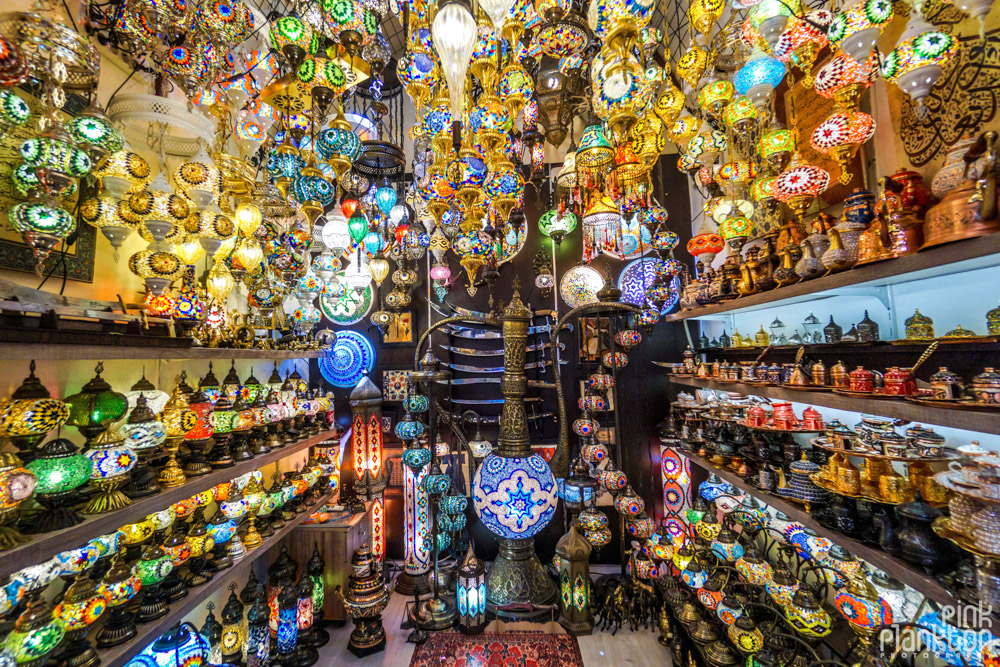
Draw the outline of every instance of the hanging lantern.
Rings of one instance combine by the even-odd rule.
[[[826,190],[829,184],[829,173],[823,169],[807,163],[802,159],[800,153],[796,152],[788,168],[780,174],[774,182],[772,189],[775,198],[789,205],[801,220],[814,198]]]
[[[897,47],[887,55],[882,64],[882,76],[887,80],[895,83],[915,101],[919,108],[923,109],[923,102],[933,86],[943,73],[943,64],[956,58],[959,53],[959,43],[953,35],[939,31],[925,21],[916,9],[909,20]]]
[[[854,111],[852,112],[836,112],[817,126],[811,135],[811,145],[817,151],[828,154],[836,160],[841,170],[839,181],[846,186],[853,176],[847,170],[848,164],[857,152],[861,144],[871,138],[875,131],[875,120],[867,113]]]
[[[562,213],[557,209],[552,209],[543,214],[538,222],[539,230],[544,236],[552,238],[556,245],[560,245],[565,236],[573,232],[577,225],[577,220],[575,215],[570,210]]]
[[[803,19],[792,18],[772,51],[775,57],[782,61],[797,66],[805,75],[803,83],[807,88],[813,86],[812,68],[818,53],[828,45],[827,29],[834,17],[828,10],[820,9],[807,12]]]
[[[894,13],[890,0],[855,0],[836,15],[830,25],[827,34],[830,45],[839,49],[859,63],[865,62],[872,53],[878,39],[893,17]]]
[[[733,82],[735,88],[738,93],[749,97],[755,107],[761,111],[769,108],[773,91],[783,79],[786,73],[785,64],[778,59],[768,55],[756,47],[742,67],[736,72]]]
[[[459,124],[462,117],[465,94],[466,78],[471,56],[478,36],[476,22],[469,9],[461,0],[450,0],[441,4],[437,9],[431,30],[434,47],[440,59],[449,91],[453,123]]]
[[[751,26],[757,30],[761,37],[773,51],[786,27],[791,16],[802,14],[802,4],[797,0],[787,3],[777,0],[764,0],[753,6],[750,10],[748,20]]]
[[[787,129],[778,127],[767,132],[760,139],[758,151],[762,159],[776,172],[781,172],[786,168],[792,157],[796,148],[794,133]]]

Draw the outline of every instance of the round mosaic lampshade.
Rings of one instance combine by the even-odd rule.
[[[542,530],[550,521],[555,511],[557,494],[557,487],[554,476],[545,460],[537,454],[524,458],[510,458],[490,454],[478,469],[473,482],[475,509],[480,518],[490,531],[499,536],[510,539],[524,539],[532,537]]]
[[[375,352],[370,342],[362,334],[352,331],[343,331],[338,333],[337,341],[329,356],[321,358],[319,362],[320,372],[327,381],[337,387],[354,387],[364,374],[373,368],[375,360]]]

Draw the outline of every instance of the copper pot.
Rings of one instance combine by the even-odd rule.
[[[975,184],[971,181],[967,181],[960,186],[951,191],[939,204],[930,209],[927,213],[923,228],[924,242],[921,248],[926,248],[950,242],[992,233],[1000,229],[1000,220],[981,220],[977,214],[977,202],[970,200],[976,192]]]

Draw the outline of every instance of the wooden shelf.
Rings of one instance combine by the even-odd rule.
[[[720,468],[694,453],[687,450],[678,450],[693,463],[732,484],[748,495],[781,512],[843,548],[850,553],[878,568],[924,595],[941,606],[956,606],[960,604],[942,585],[915,566],[847,536],[824,527],[811,517],[804,507],[781,497],[756,489],[730,470]]]
[[[101,663],[102,667],[123,667],[136,655],[165,632],[184,620],[184,618],[204,605],[207,597],[232,581],[244,583],[255,560],[267,553],[269,549],[279,544],[284,537],[328,501],[329,494],[320,501],[314,504],[288,522],[271,536],[265,539],[259,547],[248,551],[246,556],[230,568],[217,573],[212,579],[204,585],[189,589],[189,595],[176,603],[171,604],[167,615],[151,623],[138,625],[138,634],[126,644],[110,649],[100,651]],[[201,618],[193,624],[200,628]]]
[[[868,343],[815,343],[809,344],[772,346],[768,356],[794,356],[800,347],[804,347],[807,354],[838,355],[867,354],[871,353],[897,355],[902,354],[919,356],[933,341],[908,340],[904,341],[879,341]],[[1000,341],[978,341],[968,342],[961,339],[941,340],[936,354],[944,352],[1000,352]],[[755,358],[766,348],[758,346],[733,348],[699,348],[694,351],[700,354],[722,356],[737,355]]]
[[[276,350],[162,346],[142,344],[92,344],[0,343],[0,359],[71,360],[126,360],[133,359],[190,360],[194,359],[215,360],[243,359],[260,360],[278,360],[319,358],[329,355],[329,350]]]
[[[23,545],[0,553],[0,579],[28,566],[43,562],[63,551],[79,547],[92,538],[115,531],[123,525],[138,521],[152,513],[162,510],[175,503],[225,482],[335,437],[335,431],[329,430],[285,446],[228,468],[220,469],[200,477],[189,477],[187,483],[175,488],[165,489],[153,496],[134,500],[131,505],[119,511],[95,515],[87,515],[82,523],[62,530],[30,536],[31,541]]]
[[[992,434],[1000,434],[1000,410],[985,411],[929,407],[903,400],[885,400],[846,396],[830,392],[792,390],[775,386],[758,386],[737,382],[723,382],[689,376],[671,374],[670,381],[675,384],[755,395],[775,399],[811,404],[817,406],[901,419],[912,422],[923,423]]]
[[[916,254],[876,263],[721,303],[708,305],[664,316],[663,321],[670,322],[736,312],[748,312],[765,308],[836,296],[841,289],[843,294],[851,294],[850,288],[887,286],[1000,265],[1000,233],[935,247]]]

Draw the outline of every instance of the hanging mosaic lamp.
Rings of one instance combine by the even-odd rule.
[[[560,245],[562,241],[566,236],[574,231],[577,225],[577,219],[575,214],[570,211],[561,212],[557,209],[552,209],[543,214],[540,218],[538,224],[539,230],[544,236],[552,238],[556,245]]]
[[[712,128],[707,122],[703,120],[701,131],[690,140],[685,151],[686,155],[694,159],[703,166],[711,165],[722,151],[726,150],[728,141],[725,134]]]
[[[271,23],[269,33],[270,43],[273,48],[283,54],[294,72],[309,54],[315,54],[319,47],[319,39],[312,27],[296,15],[280,16]]]
[[[918,107],[923,108],[923,102],[936,82],[943,73],[943,64],[956,58],[959,53],[959,42],[953,35],[937,30],[923,19],[915,9],[900,39],[898,46],[886,56],[882,64],[882,76],[888,81],[895,83],[917,103]]]
[[[836,55],[816,73],[814,84],[814,89],[820,96],[833,99],[841,111],[853,111],[864,92],[873,84],[879,72],[878,58],[874,52],[862,63],[840,52]]]
[[[342,108],[338,108],[338,113],[328,128],[322,131],[317,135],[315,149],[318,155],[331,166],[338,179],[342,178],[361,155],[362,149],[361,141],[352,129],[350,124],[344,116]]]
[[[520,169],[507,160],[502,160],[494,167],[484,184],[483,189],[492,199],[493,205],[497,212],[501,223],[505,225],[508,221],[511,213],[518,203],[523,193],[524,185],[524,179]]]
[[[124,148],[113,153],[98,163],[92,173],[99,178],[103,187],[109,196],[116,200],[122,200],[128,192],[143,189],[150,175],[150,168],[148,162],[140,156]]]
[[[805,162],[800,153],[796,151],[788,168],[779,175],[772,186],[772,190],[775,198],[790,206],[798,217],[800,221],[814,198],[822,193],[827,189],[830,180],[829,173],[825,170]]]
[[[334,187],[318,168],[315,153],[309,151],[306,156],[306,160],[300,172],[293,180],[290,187],[292,198],[299,202],[300,208],[310,225],[314,224],[326,207],[333,203],[336,194]]]
[[[854,0],[835,16],[828,29],[827,35],[830,45],[839,49],[859,63],[867,61],[873,50],[879,37],[893,18],[894,10],[890,0]]]
[[[722,110],[732,99],[735,92],[734,84],[724,79],[717,79],[709,82],[699,90],[697,100],[699,107],[705,112],[712,116],[720,116]]]
[[[698,262],[707,268],[710,267],[716,256],[725,246],[724,239],[717,233],[703,227],[695,236],[690,239],[686,246],[688,253],[695,257]]]
[[[773,51],[792,16],[801,14],[802,6],[799,0],[786,3],[779,0],[763,0],[752,7],[749,12],[748,20],[751,26],[757,30],[761,37]]]
[[[177,185],[177,189],[199,209],[204,209],[220,194],[222,187],[222,179],[220,170],[216,167],[202,145],[196,154],[178,167],[174,174],[174,181]]]
[[[760,111],[770,108],[773,91],[782,81],[786,73],[786,68],[783,62],[772,56],[765,54],[759,47],[754,50],[734,76],[733,83],[736,90],[739,94],[749,97],[755,107]]]
[[[76,227],[76,220],[54,200],[43,200],[36,202],[21,202],[13,206],[8,213],[8,218],[14,230],[20,233],[26,245],[31,248],[36,264],[36,271],[41,275],[43,263],[49,255]]]
[[[781,172],[787,167],[796,149],[795,134],[788,129],[777,127],[765,133],[760,140],[758,150],[760,157],[776,172]]]
[[[692,0],[689,4],[687,15],[690,23],[692,27],[707,38],[711,36],[711,33],[716,23],[720,17],[725,7],[723,0]]]
[[[867,113],[856,111],[852,112],[836,112],[817,126],[813,132],[810,143],[815,150],[828,154],[836,160],[841,170],[839,180],[841,184],[848,184],[853,176],[848,170],[848,164],[863,143],[872,137],[875,131],[875,120]]]
[[[820,9],[807,12],[803,19],[791,18],[787,27],[772,50],[773,55],[783,62],[793,65],[805,74],[803,82],[807,88],[813,85],[812,70],[817,54],[828,45],[827,28],[833,20],[833,14],[827,10]]]
[[[77,116],[67,122],[66,129],[80,147],[87,152],[95,164],[111,154],[121,150],[124,144],[124,138],[120,131],[115,127],[99,106],[91,105],[85,109]]]

